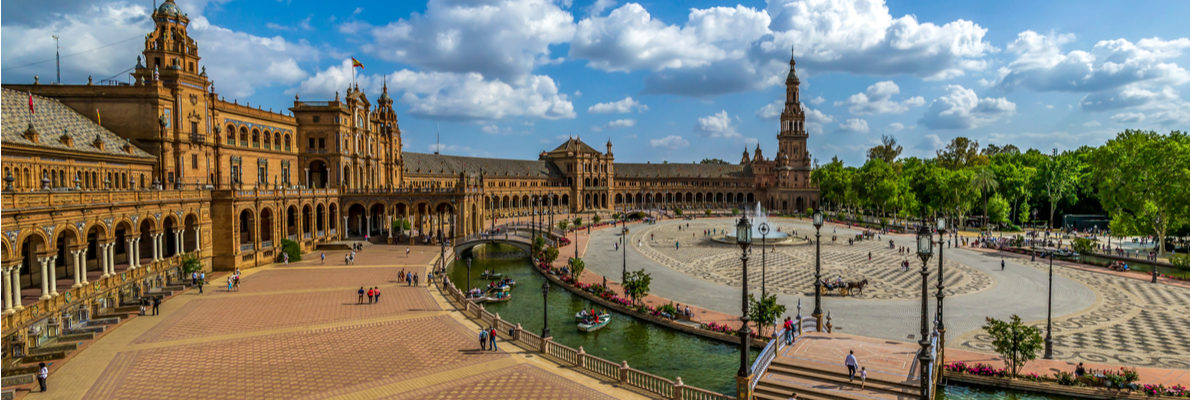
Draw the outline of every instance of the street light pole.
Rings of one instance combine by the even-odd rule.
[[[767,260],[766,253],[767,245],[766,241],[767,233],[769,233],[769,226],[766,221],[758,226],[758,230],[762,236],[762,302],[766,295],[766,276]]]
[[[741,249],[742,275],[742,296],[741,301],[742,305],[741,326],[739,331],[741,352],[740,353],[740,365],[737,375],[737,392],[740,399],[752,399],[751,385],[752,373],[748,361],[750,334],[748,325],[749,319],[749,305],[747,271],[748,256],[751,239],[751,224],[746,216],[742,216],[737,223],[736,240]]]
[[[920,349],[918,357],[920,366],[919,383],[921,394],[921,399],[930,399],[930,384],[929,369],[931,361],[929,351],[930,342],[929,338],[928,315],[928,262],[932,254],[932,236],[927,226],[923,225],[918,229],[917,239],[918,254],[923,263],[921,270],[922,288],[920,325],[921,337],[919,341]]]
[[[541,336],[543,340],[544,339],[551,337],[550,330],[548,326],[548,295],[550,288],[548,279],[543,282],[542,288],[543,302],[543,327]]]
[[[467,269],[467,289],[469,293],[471,289],[471,276],[472,260],[471,256],[466,259]]]
[[[944,289],[944,270],[943,263],[944,237],[947,226],[945,217],[939,217],[936,222],[939,238],[938,280],[937,287],[937,309],[936,313],[937,317],[937,329],[939,333],[939,344],[937,365],[944,365],[945,337],[946,328],[945,330],[943,311]]]
[[[626,281],[626,247],[628,244],[627,240],[627,236],[628,230],[626,226],[622,226],[621,246],[622,256],[622,272],[621,281],[622,283]]]
[[[1044,354],[1043,359],[1052,359],[1052,307],[1053,273],[1053,258],[1054,254],[1051,250],[1049,254],[1048,287],[1047,304],[1047,320]]]
[[[821,237],[820,230],[824,222],[824,218],[821,211],[816,211],[813,215],[813,224],[816,229],[816,235],[815,244],[816,248],[815,257],[815,280],[814,284],[815,306],[814,310],[812,314],[816,321],[816,332],[822,332],[823,328],[823,314],[821,306],[821,286],[822,284],[820,276],[820,249]]]
[[[1158,274],[1156,262],[1151,267],[1151,283],[1157,283]],[[1164,243],[1158,243],[1155,252],[1155,254],[1159,254],[1163,249]],[[1155,226],[1160,227],[1162,220],[1160,214],[1155,219]]]

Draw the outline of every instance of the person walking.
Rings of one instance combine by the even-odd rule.
[[[230,292],[232,291],[233,287],[233,276],[229,275],[227,278],[227,291]]]
[[[198,292],[200,295],[204,293],[205,279],[204,280],[205,274],[201,274],[197,285],[198,289]]]
[[[1002,257],[1001,264],[1001,269],[1002,271],[1005,270],[1005,261]]]
[[[154,316],[159,315],[159,307],[161,303],[161,297],[157,296],[154,296],[152,302],[153,300],[152,307],[152,313]]]
[[[845,360],[845,366],[848,368],[849,382],[853,381],[858,367],[858,363],[853,351],[849,349],[849,353]]]
[[[414,274],[413,279],[413,286],[420,286],[419,281],[419,276],[416,274]]]
[[[379,287],[374,287],[374,297],[375,303],[379,303],[380,294],[380,290]]]
[[[40,362],[38,366],[39,367],[37,375],[38,384],[42,393],[46,392],[47,388],[48,369],[46,364],[44,362]]]
[[[358,291],[358,297],[357,304],[361,304],[363,303],[363,299],[365,295],[365,290],[363,286],[361,286]]]
[[[494,326],[491,326],[489,333],[489,344],[490,351],[497,351],[497,335]]]
[[[407,285],[408,286],[412,286],[412,273],[408,274],[407,274],[405,278]]]
[[[411,249],[407,247],[405,250],[405,257],[408,258],[410,254]]]
[[[290,264],[289,263],[289,257],[288,253],[283,253],[283,263],[286,265]]]
[[[374,294],[374,288],[369,288],[367,292],[368,302],[368,304],[372,304],[374,302],[373,298]]]
[[[487,350],[487,341],[488,331],[484,329],[481,328],[479,334],[479,338],[481,349],[482,350]]]
[[[867,373],[866,372],[866,367],[861,367],[860,371],[861,387],[862,390],[865,386]]]
[[[325,252],[321,252],[320,256],[321,258],[321,264],[325,264],[326,257],[326,253]]]

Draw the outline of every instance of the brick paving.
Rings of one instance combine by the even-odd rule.
[[[158,317],[134,317],[51,369],[49,393],[29,393],[27,386],[16,392],[17,398],[74,399],[103,399],[346,398],[490,398],[513,399],[571,398],[576,399],[640,398],[634,394],[535,357],[525,357],[513,345],[498,352],[479,351],[474,325],[426,287],[408,287],[390,282],[402,268],[424,272],[427,264],[436,258],[440,249],[435,246],[414,247],[406,259],[403,246],[369,246],[357,256],[356,266],[321,266],[317,254],[302,262],[244,271],[241,292],[208,289],[202,296],[191,290],[165,302]],[[380,304],[357,305],[355,291],[362,284],[382,287],[384,293]],[[415,260],[424,264],[419,266],[406,262]]]

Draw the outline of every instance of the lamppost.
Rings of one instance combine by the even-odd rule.
[[[943,291],[944,287],[943,251],[945,247],[943,243],[945,233],[947,226],[945,217],[939,217],[936,221],[936,226],[939,236],[939,241],[938,278],[936,299],[937,298],[936,324],[939,334],[938,365],[944,365],[945,333],[946,331],[943,320],[943,305],[944,295]]]
[[[469,293],[471,289],[471,275],[472,259],[473,258],[469,257],[466,259],[467,269],[467,287]]]
[[[550,288],[549,281],[545,279],[541,288],[543,297],[543,327],[541,337],[543,339],[551,337],[550,331],[548,325],[548,295]]]
[[[927,226],[923,224],[917,232],[917,252],[923,263],[921,270],[922,283],[921,312],[920,321],[921,337],[919,341],[921,348],[918,356],[920,368],[919,382],[922,399],[930,399],[930,389],[928,372],[931,361],[929,351],[930,342],[929,337],[928,316],[928,268],[927,264],[932,255],[932,236]]]
[[[758,231],[762,236],[762,302],[766,294],[766,263],[767,265],[766,254],[767,244],[766,239],[770,229],[766,221],[758,225]]]
[[[438,220],[439,230],[440,253],[440,261],[443,265],[443,269],[444,271],[445,251],[445,237],[443,223],[443,219],[440,214]]]
[[[626,247],[628,243],[627,240],[628,229],[626,226],[622,226],[621,244],[622,258],[622,270],[621,283],[625,282],[626,278]]]
[[[750,333],[748,325],[749,319],[749,308],[747,266],[749,249],[751,242],[751,223],[746,216],[741,216],[737,224],[736,240],[741,249],[742,275],[742,314],[740,319],[742,323],[739,331],[741,351],[740,365],[737,375],[737,391],[740,399],[752,399],[750,383],[752,376],[748,359]]]
[[[1049,254],[1048,284],[1047,305],[1047,321],[1044,354],[1043,359],[1052,359],[1052,338],[1051,334],[1052,326],[1052,300],[1053,278],[1053,259],[1054,253],[1052,250]]]
[[[815,260],[815,280],[814,285],[815,307],[812,315],[816,320],[816,331],[821,332],[823,329],[823,315],[821,307],[821,286],[822,284],[820,276],[820,247],[821,239],[820,230],[824,223],[824,218],[821,211],[816,211],[813,215],[813,224],[816,229],[816,236],[815,243],[816,247]]]
[[[1156,262],[1152,266],[1152,275],[1151,283],[1157,283],[1158,274]],[[1161,223],[1162,223],[1162,219],[1160,215],[1155,217],[1155,226],[1160,227]],[[1163,249],[1164,243],[1158,243],[1157,246],[1156,253],[1154,254],[1159,254]]]

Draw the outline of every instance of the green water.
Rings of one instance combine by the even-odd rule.
[[[726,394],[735,394],[734,377],[739,366],[739,347],[668,329],[615,312],[611,323],[599,331],[588,333],[578,332],[574,319],[574,314],[594,304],[557,286],[552,286],[548,296],[550,330],[555,341],[573,348],[583,347],[587,353],[615,362],[626,360],[632,367],[670,379],[680,376],[686,384]],[[485,308],[507,321],[521,324],[524,329],[540,334],[543,324],[541,286],[545,279],[535,271],[524,253],[506,253],[491,251],[473,261],[470,275],[472,287],[485,287],[491,280],[478,277],[485,270],[493,270],[517,281],[518,285],[511,290],[512,298],[509,302],[485,304]],[[945,387],[939,399],[958,400],[1012,399],[1019,400],[1064,400],[1069,398],[983,389],[952,384]],[[454,262],[450,275],[451,281],[462,290],[466,290],[468,273],[465,261]],[[749,363],[753,362],[759,350],[751,349]]]
[[[575,349],[582,346],[587,353],[616,363],[626,360],[631,367],[670,379],[680,376],[685,384],[729,394],[735,394],[734,377],[739,367],[739,347],[675,331],[613,312],[612,323],[596,332],[584,333],[577,330],[574,314],[585,308],[590,309],[594,304],[557,286],[552,286],[548,298],[550,331],[555,341]],[[518,285],[511,290],[512,298],[509,302],[485,304],[485,308],[509,322],[520,323],[524,329],[540,334],[543,325],[541,288],[544,278],[530,266],[529,259],[522,257],[481,258],[474,261],[471,270],[472,287],[486,286],[489,281],[478,276],[486,269],[497,271],[517,281]],[[459,261],[450,272],[451,281],[462,290],[466,290],[467,272],[466,263]],[[750,351],[751,363],[759,349]]]

